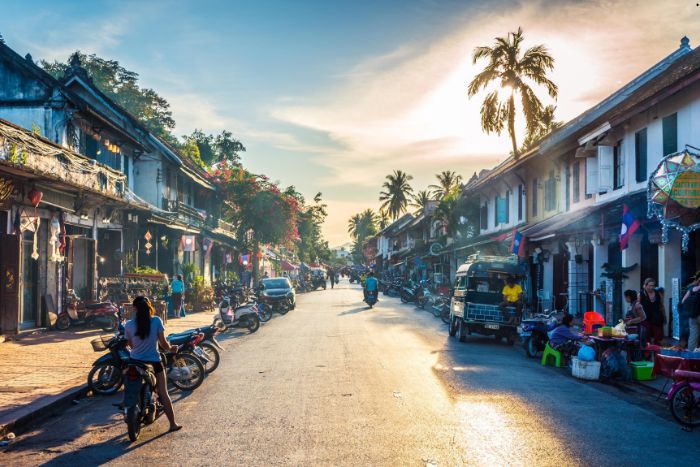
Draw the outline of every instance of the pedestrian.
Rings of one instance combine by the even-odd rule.
[[[330,282],[331,287],[333,290],[336,280],[336,275],[335,273],[332,269],[328,271],[328,275]]]
[[[698,271],[693,278],[693,281],[690,285],[682,301],[683,315],[687,316],[688,330],[687,347],[689,351],[693,351],[699,346],[700,332],[700,271]],[[683,328],[681,323],[681,329]]]
[[[666,322],[666,314],[662,295],[656,289],[656,281],[652,278],[648,278],[644,280],[642,291],[640,294],[640,302],[645,311],[646,319],[640,324],[646,328],[648,337],[650,342],[655,345],[661,345],[664,333],[664,326]]]
[[[642,348],[646,347],[647,339],[647,328],[640,324],[646,320],[646,316],[645,311],[639,300],[638,293],[634,290],[629,289],[624,292],[625,301],[630,305],[625,318],[625,322],[626,326],[630,326],[630,330],[634,330],[636,327],[636,331],[639,337],[640,344]]]
[[[164,368],[158,349],[158,345],[169,352],[177,352],[178,347],[170,345],[163,334],[165,329],[161,319],[155,315],[155,309],[147,297],[139,296],[133,300],[133,306],[136,312],[135,318],[125,323],[124,332],[130,348],[130,359],[150,364],[153,368],[156,376],[156,383],[159,401],[162,405],[170,424],[169,432],[180,430],[183,426],[176,424],[173,406],[168,391]]]
[[[174,317],[179,319],[181,316],[181,312],[183,305],[184,284],[182,275],[176,275],[171,284],[171,292],[172,302]]]

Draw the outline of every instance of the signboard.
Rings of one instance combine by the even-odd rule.
[[[608,325],[613,324],[613,307],[614,287],[614,283],[612,279],[604,279],[605,289],[605,293],[606,297],[605,306],[605,320]]]
[[[680,299],[680,283],[679,278],[672,278],[672,319],[673,327],[672,331],[672,335],[674,339],[680,339],[679,307]]]

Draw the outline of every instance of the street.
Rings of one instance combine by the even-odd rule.
[[[526,358],[520,348],[511,348],[490,338],[471,336],[466,344],[447,337],[446,326],[428,313],[385,296],[372,311],[363,306],[359,287],[343,281],[336,289],[299,295],[297,309],[284,316],[276,315],[255,334],[221,340],[226,348],[219,368],[192,394],[173,393],[177,418],[185,427],[178,433],[164,435],[167,423],[163,418],[143,431],[138,443],[128,443],[125,424],[112,405],[122,397],[86,399],[18,440],[0,459],[4,465],[290,465],[696,465],[698,434],[681,431],[651,399],[640,405],[616,389],[596,383],[582,383],[553,368],[545,368]]]

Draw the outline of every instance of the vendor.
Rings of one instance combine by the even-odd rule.
[[[520,317],[523,305],[522,297],[523,293],[522,287],[516,283],[514,276],[508,276],[506,279],[506,283],[502,290],[503,301],[499,305],[503,316],[507,323],[508,324],[514,324],[518,322]],[[507,315],[507,308],[514,307],[516,312],[516,317]]]
[[[644,281],[642,290],[640,294],[640,302],[644,310],[646,318],[641,324],[645,327],[650,340],[654,345],[662,345],[664,325],[666,324],[666,313],[663,301],[663,294],[656,289],[656,281],[652,278],[648,278]]]
[[[639,337],[641,348],[646,347],[647,341],[647,328],[641,325],[647,318],[644,308],[638,298],[638,293],[634,290],[629,289],[624,292],[625,301],[629,304],[629,308],[624,319],[628,333],[634,333],[635,328]]]
[[[557,326],[551,333],[549,344],[551,347],[558,351],[568,360],[578,350],[580,341],[584,340],[585,335],[572,331],[573,315],[567,313],[563,317],[560,325]]]

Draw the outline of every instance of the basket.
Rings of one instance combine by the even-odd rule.
[[[600,375],[600,370],[601,364],[597,361],[586,362],[588,361],[582,361],[575,357],[572,360],[572,376],[580,379],[589,380],[598,380]]]
[[[638,381],[645,381],[652,380],[655,378],[652,374],[654,365],[653,362],[643,361],[634,361],[630,363],[632,370],[632,379]]]
[[[91,344],[95,352],[102,352],[108,349],[108,344],[112,337],[113,336],[101,336],[91,340]]]

